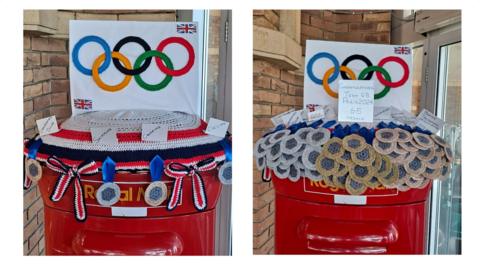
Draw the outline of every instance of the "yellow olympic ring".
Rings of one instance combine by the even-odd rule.
[[[323,86],[328,95],[329,95],[334,98],[338,98],[338,93],[333,91],[330,87],[328,82],[328,78],[332,75],[335,70],[335,67],[332,67],[325,72],[323,79]],[[354,72],[349,68],[346,66],[342,66],[344,65],[340,66],[340,71],[342,71],[346,72],[351,80],[356,80],[356,76]]]
[[[95,83],[101,88],[107,91],[111,92],[115,92],[120,90],[126,87],[129,83],[132,77],[131,75],[126,75],[122,82],[116,85],[108,85],[104,83],[101,79],[99,75],[99,68],[105,59],[106,56],[104,52],[94,61],[92,69],[92,76]],[[127,57],[118,52],[114,51],[111,54],[113,58],[117,58],[124,66],[127,70],[132,70],[132,66]]]

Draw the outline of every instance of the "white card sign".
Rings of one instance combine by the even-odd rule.
[[[113,144],[117,144],[118,140],[117,139],[116,133],[116,129],[109,127],[92,127],[90,130],[92,138],[92,143],[107,144],[111,145]]]
[[[445,122],[441,119],[437,117],[432,113],[429,111],[425,109],[423,109],[421,113],[417,116],[416,125],[417,126],[423,129],[426,129],[433,133],[437,133],[440,129],[442,129]]]
[[[400,109],[411,110],[412,95],[412,50],[410,46],[388,45],[310,40],[306,40],[306,48],[304,78],[304,107],[310,107],[314,105],[335,105],[338,100],[339,81],[355,78],[360,80],[364,79],[373,81],[376,97],[374,106],[394,106]],[[375,71],[365,68],[369,66],[380,66],[386,74],[382,75],[379,68],[373,67]],[[386,85],[390,85],[390,89],[386,89]],[[342,65],[344,71],[339,71]],[[390,81],[385,76],[390,76]]]
[[[208,122],[207,129],[206,127],[205,133],[207,133],[207,134],[219,137],[225,137],[227,131],[229,126],[229,122],[224,121],[214,118],[210,118]]]
[[[36,119],[37,128],[39,132],[39,135],[42,136],[58,132],[59,131],[57,122],[55,116],[52,116],[44,118],[37,120]]]
[[[167,141],[168,137],[168,128],[166,125],[156,124],[142,124],[142,140],[145,141]]]
[[[132,109],[158,109],[171,110],[199,114],[200,110],[201,94],[199,84],[199,71],[200,61],[198,49],[198,39],[197,24],[193,22],[148,22],[126,21],[81,21],[71,20],[69,25],[70,77],[70,90],[72,109],[73,114],[99,110]]]
[[[338,121],[343,122],[373,122],[374,96],[373,81],[342,80],[339,84],[340,85],[339,92],[338,115]]]

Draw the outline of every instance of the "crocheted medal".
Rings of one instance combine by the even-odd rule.
[[[408,173],[413,176],[421,176],[421,175],[425,170],[426,166],[425,165],[420,159],[416,157],[416,158],[405,164],[405,168]]]
[[[109,156],[103,161],[102,168],[102,179],[103,183],[98,189],[96,193],[96,199],[99,204],[103,206],[111,206],[118,202],[120,198],[120,187],[113,182],[116,171],[116,164]]]
[[[350,166],[349,175],[350,177],[355,180],[363,183],[371,178],[374,174],[373,168],[371,166],[367,166],[355,165],[351,167]]]
[[[167,188],[165,183],[161,181],[161,177],[163,173],[164,169],[164,162],[162,158],[157,155],[152,160],[150,163],[150,168],[151,182],[145,191],[145,202],[151,206],[155,207],[160,205],[166,200],[167,196]]]
[[[364,138],[361,136],[357,134],[353,134],[343,138],[342,143],[344,149],[352,153],[359,152],[363,150],[366,146],[367,145]]]
[[[324,144],[322,152],[323,153],[333,159],[334,158],[340,157],[343,155],[344,151],[344,149],[342,145],[342,140],[336,137],[332,137],[326,144]]]
[[[360,151],[352,153],[351,154],[352,160],[355,164],[365,166],[371,165],[375,159],[375,152],[372,147],[371,145],[366,145],[364,149]]]
[[[326,177],[332,175],[337,171],[339,167],[339,163],[337,162],[333,159],[326,156],[322,154],[317,158],[316,162],[316,166],[317,170],[322,176]]]
[[[375,136],[379,141],[390,143],[398,140],[399,133],[398,132],[388,128],[384,128],[376,131]]]
[[[327,142],[330,138],[330,132],[328,129],[321,127],[318,128],[313,130],[308,133],[306,139],[307,143],[315,147],[319,147]]]
[[[433,147],[434,143],[434,142],[430,136],[429,135],[417,132],[413,132],[415,133],[412,133],[413,138],[418,145],[428,148]]]
[[[395,128],[394,131],[396,131],[398,133],[398,137],[397,142],[406,143],[411,141],[412,140],[412,136],[411,133],[403,129],[399,128]]]
[[[381,154],[385,155],[389,154],[393,152],[395,148],[395,143],[389,142],[383,142],[377,139],[374,139],[372,144],[375,151]]]
[[[320,150],[317,148],[310,146],[309,146],[303,151],[301,160],[306,169],[315,170],[316,170],[316,165],[315,167],[316,161],[317,159],[320,154]]]
[[[434,142],[440,146],[445,147],[449,144],[444,140],[444,139],[439,136],[435,134],[431,134],[430,136]]]
[[[433,147],[430,148],[417,150],[417,157],[421,160],[426,162],[430,160],[434,157],[435,153],[435,151]]]
[[[367,187],[364,183],[359,182],[351,178],[351,176],[347,176],[347,178],[345,184],[345,188],[348,193],[352,195],[360,195],[364,193],[366,191]]]

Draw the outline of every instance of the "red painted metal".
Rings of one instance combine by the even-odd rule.
[[[322,183],[316,183],[304,178],[295,183],[285,179],[279,179],[273,176],[273,180],[276,194],[275,217],[275,254],[424,254],[425,245],[426,215],[427,211],[426,202],[431,187],[430,183],[425,189],[414,189],[404,192],[380,187],[370,190],[365,193],[367,200],[365,205],[334,204],[334,195],[347,194],[344,190],[328,187]]]
[[[42,179],[38,182],[45,206],[45,247],[47,255],[214,255],[215,221],[216,206],[221,190],[221,184],[217,178],[216,170],[201,173],[204,180],[208,205],[206,210],[198,213],[193,204],[191,179],[187,177],[184,181],[182,198],[181,202],[174,211],[166,211],[167,200],[159,207],[151,207],[144,202],[143,194],[150,181],[150,175],[146,173],[117,173],[114,180],[121,188],[121,199],[114,207],[147,208],[147,217],[122,217],[112,216],[112,208],[99,206],[95,198],[95,192],[102,182],[101,174],[82,177],[82,181],[87,209],[87,220],[83,222],[77,222],[73,214],[73,189],[70,185],[60,202],[52,202],[49,198],[58,176],[58,174],[44,167]],[[167,177],[163,177],[169,192],[173,181]]]

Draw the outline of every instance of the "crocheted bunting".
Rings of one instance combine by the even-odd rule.
[[[398,138],[397,142],[399,142],[406,143],[411,141],[412,140],[412,136],[411,133],[406,130],[400,128],[396,128],[394,129],[398,134]]]
[[[345,189],[345,186],[348,175],[348,173],[343,174],[345,175],[339,176],[333,176],[333,181],[335,186],[340,189]]]
[[[365,148],[367,144],[365,140],[362,136],[356,134],[352,134],[343,138],[342,143],[344,149],[352,153],[361,151]]]
[[[380,182],[376,177],[371,177],[369,180],[365,181],[365,185],[370,188],[373,189],[382,184]]]
[[[317,171],[315,170],[305,169],[305,177],[313,181],[320,181],[322,178],[321,174]]]
[[[335,159],[337,161],[343,165],[347,166],[348,167],[354,164],[351,159],[351,154],[350,152],[345,150],[343,154],[339,157]]]
[[[437,178],[440,180],[444,180],[448,178],[450,174],[451,170],[451,164],[447,163],[440,168],[440,176]]]
[[[281,141],[289,135],[291,131],[289,129],[285,129],[273,133],[268,136],[268,144],[276,144],[276,143]]]
[[[337,187],[334,181],[335,176],[331,175],[327,176],[324,177],[324,182],[328,187],[335,188]]]
[[[395,142],[394,151],[395,152],[399,154],[405,155],[405,153],[406,155],[408,151],[404,149]]]
[[[366,191],[367,187],[364,183],[354,180],[351,176],[347,176],[347,178],[345,184],[345,188],[348,193],[352,195],[360,195],[364,193]]]
[[[310,132],[314,130],[312,127],[306,127],[298,130],[293,136],[295,136],[299,142],[303,143],[307,143],[307,136]]]
[[[441,160],[441,156],[438,154],[434,154],[434,155],[430,160],[426,161],[425,160],[425,164],[428,168],[433,169],[439,169],[443,164]]]
[[[422,174],[425,178],[432,179],[432,180],[438,178],[440,175],[442,170],[441,167],[434,169],[430,168],[427,166],[425,170]]]
[[[299,168],[295,165],[291,165],[289,169],[288,178],[290,181],[295,182],[299,180],[301,176],[301,172]]]
[[[385,155],[389,154],[394,151],[395,147],[395,143],[393,142],[383,142],[375,138],[372,143],[374,150],[379,153]]]
[[[426,167],[424,162],[422,162],[419,158],[415,157],[414,159],[405,164],[405,169],[409,175],[416,177],[422,176],[421,175],[425,170]]]
[[[397,184],[399,176],[399,170],[397,165],[392,165],[392,167],[387,175],[382,177],[380,176],[377,177],[377,178],[381,183],[383,185],[387,187],[393,187]]]
[[[165,183],[160,181],[155,181],[151,183],[150,183],[146,190],[145,191],[145,202],[151,206],[155,207],[160,205],[166,200],[167,196],[167,187]]]
[[[396,131],[392,129],[388,128],[384,128],[376,131],[375,136],[378,140],[384,142],[391,143],[398,140],[399,133]]]
[[[327,142],[330,138],[331,133],[328,129],[321,127],[318,128],[313,130],[308,133],[306,139],[307,143],[315,147],[319,147]]]
[[[282,165],[278,165],[273,168],[273,171],[276,177],[278,177],[280,179],[284,179],[288,177],[290,172],[290,166],[288,167],[283,167]]]
[[[34,159],[30,158],[27,158],[25,161],[25,173],[28,178],[33,182],[37,182],[41,179],[42,175],[42,167],[38,161]]]
[[[447,158],[448,162],[452,162],[453,158],[453,153],[450,146],[448,144],[445,148],[444,146],[445,157]]]
[[[291,135],[285,138],[280,142],[280,146],[282,153],[289,154],[293,154],[295,153],[302,147],[303,143],[298,140],[295,136]]]
[[[367,166],[355,165],[349,168],[349,175],[352,179],[363,183],[365,182],[375,175],[374,172],[373,168],[371,166]]]
[[[417,188],[421,185],[422,185],[424,178],[422,177],[417,178],[415,177],[410,177],[406,180],[406,184],[410,187],[413,188]]]
[[[342,145],[342,140],[336,137],[332,137],[326,144],[324,144],[322,152],[323,153],[328,156],[332,158],[336,158],[342,156],[344,152],[344,149]]]
[[[266,157],[258,157],[260,158],[256,158],[256,163],[258,171],[259,170],[263,170],[266,166]]]
[[[388,156],[390,159],[392,163],[397,163],[395,164],[401,163],[403,162],[406,156],[406,154],[398,154],[397,152],[393,151],[392,153],[388,154]]]
[[[307,148],[303,151],[301,160],[306,169],[315,170],[316,170],[316,165],[315,167],[316,161],[317,159],[320,154],[320,150],[316,148],[311,146],[307,146]]]
[[[322,176],[326,177],[334,174],[339,168],[339,163],[337,162],[333,159],[327,156],[326,157],[323,153],[317,158],[316,162],[316,166],[317,170]]]
[[[380,163],[377,167],[376,172],[376,177],[380,178],[381,176],[382,178],[388,176],[388,174],[390,174],[392,168],[392,164],[389,157],[382,155],[380,157]]]
[[[264,141],[265,143],[266,138],[261,137],[255,144],[254,151],[254,156],[256,156],[258,158],[262,157],[266,155],[267,151],[263,146]]]
[[[449,144],[441,137],[435,134],[431,134],[430,136],[434,142],[440,146],[445,147]]]
[[[107,182],[109,183],[103,183],[98,189],[96,193],[96,199],[99,204],[103,206],[111,206],[118,202],[120,198],[120,187],[116,184],[112,182]]]
[[[371,145],[366,145],[366,147],[362,150],[358,152],[352,153],[351,154],[352,160],[355,164],[363,166],[371,165],[375,160],[376,154]]]
[[[425,149],[419,149],[417,152],[417,157],[421,160],[425,162],[430,161],[435,155],[435,151],[433,147]]]
[[[414,152],[418,151],[418,148],[413,145],[411,141],[406,141],[408,142],[398,142],[398,145],[403,149],[409,152]]]
[[[434,146],[434,142],[429,135],[417,132],[413,132],[415,133],[412,133],[413,138],[417,144],[423,147],[430,148]]]
[[[278,142],[272,146],[272,147],[267,150],[267,155],[266,153],[267,160],[272,160],[277,159],[281,156],[282,152],[281,147],[281,143],[279,142]]]

